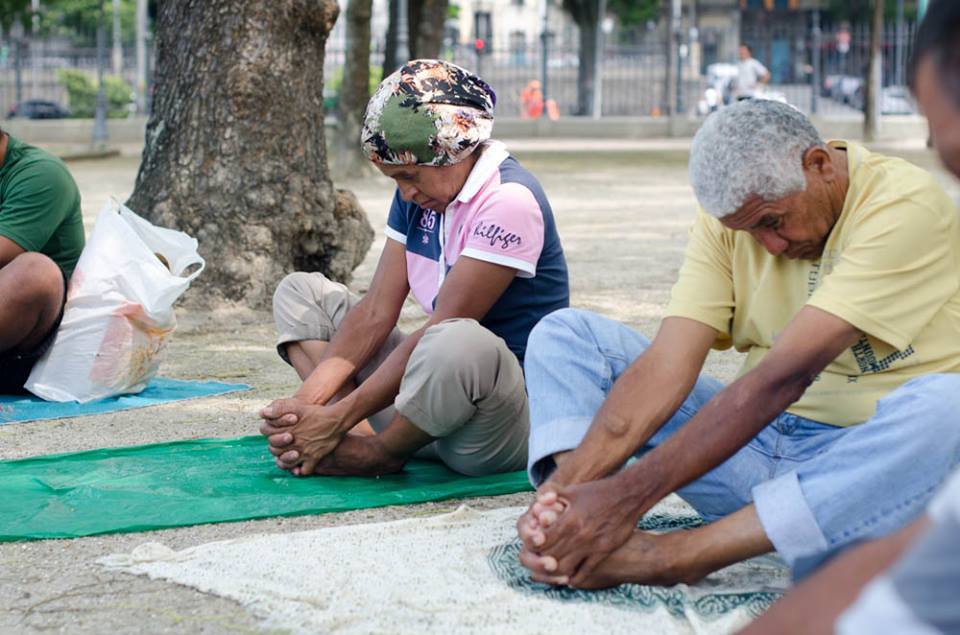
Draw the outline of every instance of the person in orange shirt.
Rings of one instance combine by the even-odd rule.
[[[522,108],[521,117],[527,119],[537,119],[541,117],[544,105],[541,83],[537,80],[530,80],[521,92],[521,100]]]

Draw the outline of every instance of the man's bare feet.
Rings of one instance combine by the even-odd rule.
[[[576,582],[576,587],[586,589],[605,588],[625,583],[670,586],[681,583],[694,584],[710,573],[698,563],[693,555],[697,551],[691,540],[691,532],[682,530],[661,534],[657,534],[636,530],[627,543],[616,550],[596,567],[590,575]]]
[[[313,474],[324,475],[377,476],[399,472],[405,465],[405,459],[392,456],[385,449],[377,436],[346,435],[331,453],[323,457],[313,469]]]
[[[695,558],[690,555],[696,552],[695,545],[690,544],[690,531],[676,531],[664,534],[655,534],[636,530],[629,540],[597,565],[585,576],[574,576],[572,580],[564,580],[566,584],[583,589],[597,589],[613,587],[626,583],[666,586],[671,586],[680,583],[692,584],[703,578],[708,572],[697,565]],[[534,573],[535,580],[556,584],[559,579]],[[528,560],[537,555],[524,551],[521,555],[521,560]]]
[[[364,419],[353,427],[346,433],[355,436],[367,437],[376,435],[376,432],[370,424],[368,419]]]

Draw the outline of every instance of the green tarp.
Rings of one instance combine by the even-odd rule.
[[[509,494],[531,489],[524,471],[484,477],[465,477],[433,462],[413,461],[399,474],[376,478],[338,477],[297,478],[275,467],[262,436],[228,439],[205,439],[63,454],[0,462],[0,541],[79,537],[99,534],[142,531],[200,524],[321,513],[467,497]]]

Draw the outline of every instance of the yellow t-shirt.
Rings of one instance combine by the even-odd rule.
[[[861,423],[873,416],[878,400],[911,378],[931,373],[960,372],[960,219],[952,203],[930,174],[902,160],[873,153],[854,143],[833,140],[831,147],[848,149],[849,186],[842,213],[831,232],[820,261],[791,260],[771,255],[745,231],[732,231],[700,210],[691,232],[685,258],[666,315],[686,317],[707,324],[719,332],[714,348],[733,347],[748,354],[739,375],[755,367],[793,316],[805,305],[815,306],[845,320],[865,333],[858,342],[826,367],[788,412],[838,427]]]

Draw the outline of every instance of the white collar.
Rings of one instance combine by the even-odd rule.
[[[509,157],[509,152],[503,142],[493,140],[489,140],[481,144],[485,147],[483,152],[472,169],[464,185],[456,198],[457,202],[467,203],[471,200],[505,159]]]

